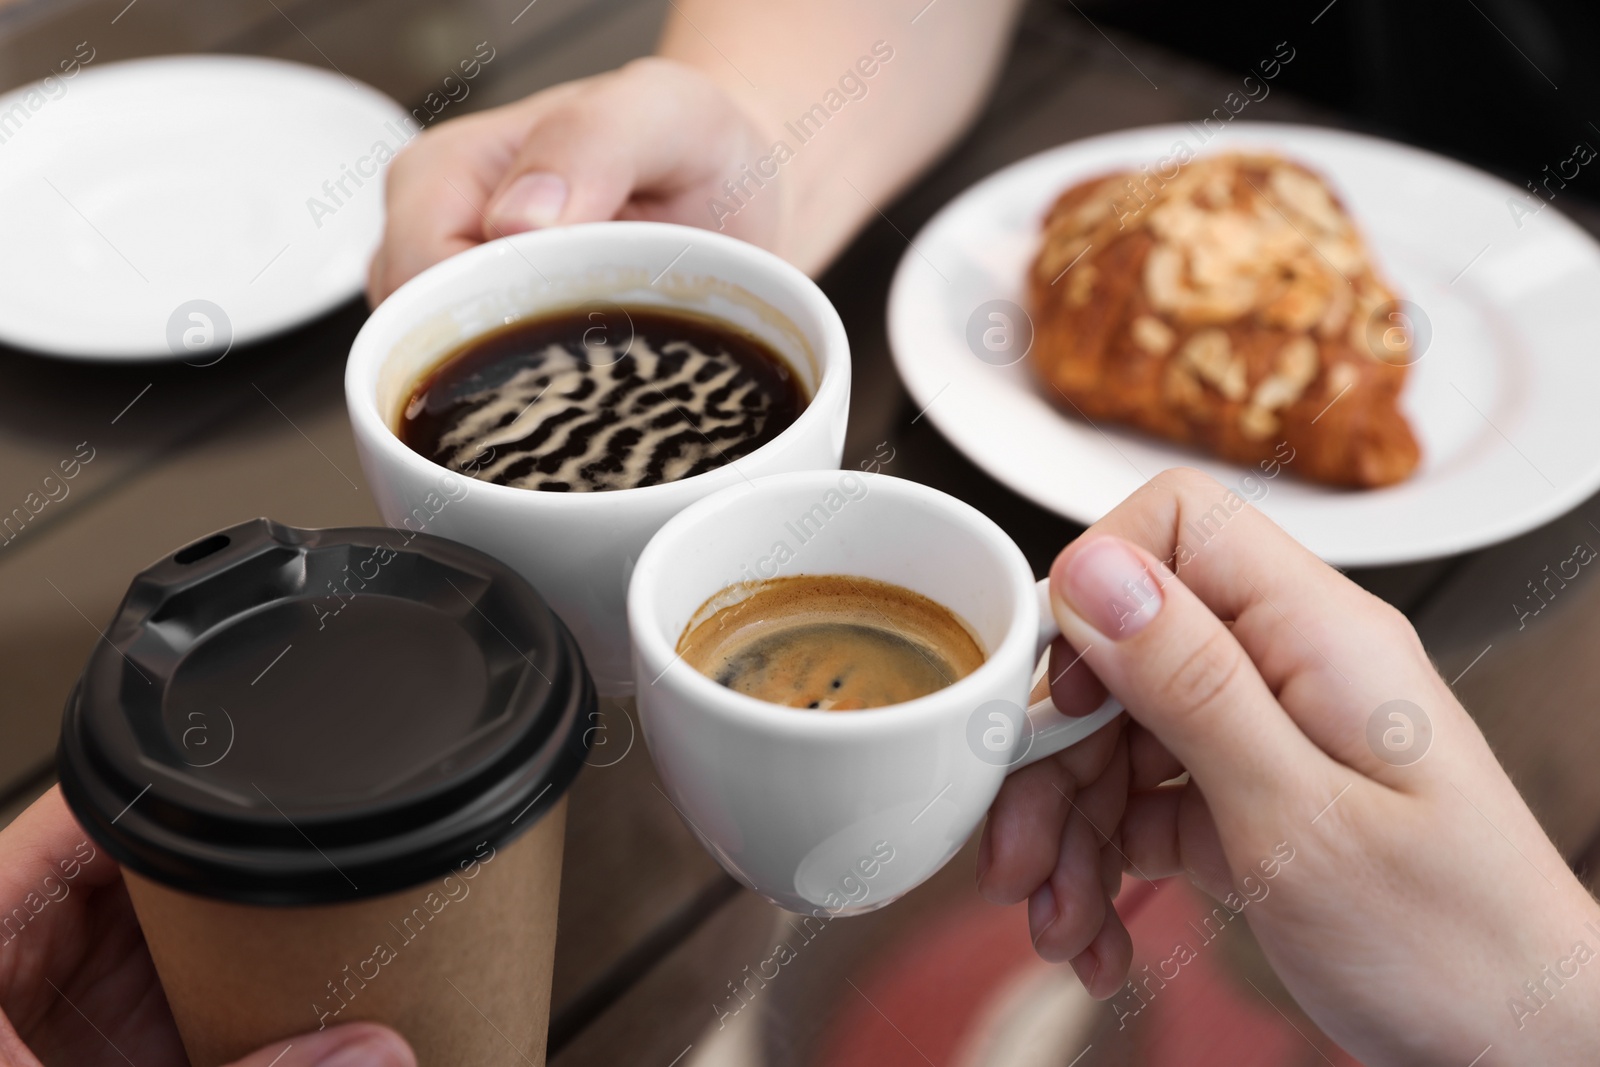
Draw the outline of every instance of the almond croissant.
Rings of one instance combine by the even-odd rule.
[[[1170,179],[1146,169],[1082,182],[1063,193],[1045,218],[1043,245],[1030,271],[1029,286],[1035,329],[1031,360],[1051,389],[1085,417],[1125,422],[1174,441],[1196,444],[1232,461],[1250,464],[1271,459],[1283,442],[1293,449],[1292,469],[1311,480],[1351,487],[1384,486],[1407,478],[1419,461],[1419,447],[1397,404],[1415,342],[1393,294],[1374,271],[1361,236],[1320,177],[1300,165],[1271,156],[1227,154],[1186,161]]]

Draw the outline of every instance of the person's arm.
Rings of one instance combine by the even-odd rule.
[[[546,226],[622,218],[666,221],[715,229],[769,248],[814,274],[825,268],[866,220],[958,136],[976,113],[999,66],[1019,1],[937,0],[919,13],[881,0],[747,3],[736,0],[678,0],[670,9],[658,55],[427,130],[397,156],[387,172],[386,230],[370,271],[369,297],[374,304],[431,264],[486,240]]]
[[[659,53],[699,69],[756,117],[765,158],[779,142],[794,154],[777,168],[777,184],[787,201],[774,249],[808,272],[818,273],[840,252],[852,236],[964,131],[980,108],[998,72],[1021,0],[935,0],[927,5],[839,0],[751,4],[713,0],[676,0],[664,28]]]

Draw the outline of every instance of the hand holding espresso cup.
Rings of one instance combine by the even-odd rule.
[[[640,555],[629,587],[628,614],[641,727],[669,797],[693,832],[731,875],[785,909],[819,916],[862,913],[889,904],[939,870],[971,836],[1008,771],[1087,738],[1121,712],[1113,699],[1086,717],[1068,718],[1029,696],[1039,658],[1057,631],[1022,553],[994,522],[965,503],[930,487],[877,473],[820,470],[773,475],[733,486],[688,507],[664,525]]]
[[[1327,1033],[1367,1064],[1467,1064],[1494,1046],[1485,1062],[1600,1063],[1595,977],[1580,969],[1600,938],[1600,911],[1548,839],[1402,615],[1328,567],[1235,495],[1202,474],[1175,469],[1154,478],[1062,552],[1051,572],[1051,604],[1064,636],[1054,649],[1055,700],[1068,712],[1094,708],[1108,690],[1126,703],[1132,721],[1122,738],[1067,750],[1007,778],[991,810],[979,856],[979,888],[996,904],[1028,899],[1032,936],[1045,959],[1070,960],[1085,985],[1129,1024],[1144,1002],[1131,989],[1158,989],[1185,961],[1180,953],[1130,976],[1130,939],[1108,902],[1124,871],[1147,880],[1183,874],[1218,902],[1219,922],[1241,914],[1290,992]],[[1226,514],[1221,530],[1206,538],[1194,520]]]

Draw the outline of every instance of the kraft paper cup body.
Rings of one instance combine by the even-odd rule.
[[[67,704],[58,759],[64,797],[87,833],[118,863],[192,1065],[212,1067],[325,1027],[364,1019],[398,1029],[428,1066],[543,1063],[566,812],[565,793],[582,763],[596,697],[574,640],[532,588],[508,566],[474,549],[428,535],[378,528],[301,530],[258,519],[211,535],[155,563],[136,577]]]
[[[672,515],[715,491],[766,474],[840,466],[849,405],[850,359],[845,331],[836,311],[814,282],[788,263],[750,244],[702,229],[650,222],[607,222],[546,229],[497,240],[445,260],[405,284],[375,310],[352,345],[346,373],[346,397],[359,455],[371,490],[387,524],[426,530],[479,548],[510,564],[540,590],[577,639],[602,696],[625,696],[633,691],[625,601],[630,574],[647,541]],[[778,437],[731,464],[680,481],[607,492],[544,492],[469,480],[461,500],[447,500],[438,485],[446,470],[405,446],[395,431],[415,383],[466,340],[519,318],[589,305],[610,312],[636,306],[680,309],[726,322],[767,342],[792,366],[810,398],[805,410]]]
[[[226,1064],[274,1041],[288,1041],[293,1035],[357,1020],[383,1023],[401,1032],[427,1067],[507,1067],[544,1064],[566,807],[564,799],[523,835],[496,850],[491,845],[461,861],[471,866],[403,891],[353,903],[300,907],[251,906],[194,896],[126,872],[125,881],[193,1067]]]

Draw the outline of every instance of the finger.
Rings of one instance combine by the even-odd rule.
[[[1213,612],[1147,550],[1093,528],[1059,556],[1051,572],[1051,605],[1064,634],[1137,721],[1153,733],[1193,776],[1224,823],[1244,827],[1278,818],[1281,808],[1323,803],[1334,765],[1287,716],[1238,642]]]
[[[1243,477],[1236,492],[1193,470],[1163,471],[1092,527],[1079,543],[1103,533],[1125,538],[1158,559],[1218,618],[1232,622],[1232,633],[1266,683],[1305,734],[1337,760],[1393,786],[1407,777],[1379,758],[1366,742],[1366,717],[1390,700],[1407,700],[1454,722],[1454,709],[1409,623],[1401,614],[1324,563],[1246,501],[1263,498],[1271,486],[1253,474]]]
[[[4,1014],[0,1014],[0,1065],[7,1067],[43,1067],[40,1061],[28,1047],[9,1020]]]
[[[0,854],[7,858],[0,868],[0,903],[14,903],[30,892],[39,890],[42,878],[68,879],[78,889],[97,888],[117,881],[120,877],[118,865],[105,857],[74,818],[57,785],[46,791],[0,833]]]
[[[489,199],[483,236],[492,238],[546,226],[613,219],[636,196],[667,198],[704,181],[718,161],[732,158],[742,130],[731,102],[710,80],[683,65],[648,58],[631,64],[603,80],[596,79],[592,92],[576,94],[544,112],[529,131],[515,159]]]
[[[1078,791],[1076,798],[1066,797],[1072,810],[1066,821],[1056,865],[1047,884],[1057,914],[1053,922],[1036,930],[1035,948],[1048,958],[1065,961],[1078,955],[1094,938],[1108,914],[1105,904],[1112,894],[1107,888],[1111,873],[1103,868],[1108,857],[1103,852],[1122,817],[1127,797],[1127,768],[1125,743],[1119,743],[1118,750],[1103,774]],[[1031,898],[1030,918],[1044,919],[1044,899],[1037,890]],[[1124,863],[1114,851],[1108,859],[1118,879]]]
[[[1219,899],[1232,889],[1232,877],[1217,828],[1203,795],[1193,783],[1130,795],[1120,835],[1128,872],[1149,882],[1182,874],[1207,893]]]
[[[350,1023],[279,1041],[232,1063],[227,1067],[416,1067],[415,1056],[406,1041],[391,1029],[371,1023]]]
[[[1114,759],[1119,759],[1120,724],[1112,724],[1072,747],[1007,776],[992,806],[980,841],[977,865],[979,891],[988,901],[1007,905],[1025,899],[1054,869],[1062,826],[1081,782],[1095,782]],[[1107,817],[1101,824],[1115,826],[1115,817]]]
[[[366,294],[369,307],[375,308],[404,283],[433,265],[481,243],[477,233],[482,217],[475,213],[469,215],[456,206],[441,206],[442,197],[436,197],[430,205],[401,208],[387,220],[385,236],[368,267]],[[424,224],[398,222],[400,212],[405,212],[406,217],[417,221],[419,212],[429,212],[433,217]],[[469,235],[459,232],[464,227],[470,227]],[[448,194],[454,200],[454,191]]]
[[[1184,873],[1183,844],[1179,834],[1180,822],[1179,811],[1187,786],[1172,786],[1133,794],[1128,799],[1119,837],[1125,855],[1127,871],[1146,881],[1154,881]]]
[[[1063,638],[1058,638],[1051,643],[1047,675],[1050,695],[1055,706],[1062,714],[1075,717],[1089,714],[1098,709],[1107,697],[1106,688],[1082,660],[1082,655]]]
[[[0,968],[0,1064],[21,1066],[35,1062],[17,1055],[6,1058],[18,1031],[30,1040],[55,1031],[63,1013],[72,1011],[48,982],[65,989],[88,988],[86,976],[102,975],[110,965],[131,982],[154,983],[154,976],[117,862],[82,831],[57,786],[47,790],[0,833]],[[150,1051],[162,1053],[179,1045],[165,1003],[157,997],[132,1001],[115,1022],[122,1032],[148,1034]],[[49,1049],[39,1048],[40,1057],[53,1063]]]
[[[1125,869],[1127,865],[1125,852],[1121,844],[1121,834],[1120,829],[1111,837],[1101,849],[1101,861],[1100,866],[1102,887],[1109,899],[1114,901],[1120,894]]]
[[[1069,802],[1075,812],[1087,821],[1096,834],[1096,848],[1103,846],[1115,833],[1123,815],[1128,794],[1128,776],[1127,741],[1119,730],[1113,754],[1098,774],[1091,778],[1079,778],[1083,784]]]
[[[1120,917],[1110,905],[1109,896],[1105,908],[1105,921],[1088,947],[1070,960],[1073,970],[1092,998],[1099,1000],[1109,999],[1121,989],[1131,967],[1132,957],[1132,944],[1131,937]]]
[[[367,294],[369,307],[376,308],[384,299],[407,281],[429,267],[478,244],[478,240],[445,233],[432,233],[408,244],[401,237],[392,248],[387,240],[380,248],[369,267]]]
[[[1050,758],[1008,775],[991,808],[979,846],[978,887],[981,895],[992,904],[1012,904],[1026,898],[1047,879],[1056,865],[1063,828],[1071,809],[1066,792],[1059,785],[1076,790]]]
[[[407,280],[436,263],[481,242],[486,201],[545,102],[536,98],[521,104],[456,119],[424,132],[400,152],[388,167],[385,178],[385,232],[369,268],[368,299],[375,306]]]
[[[1315,556],[1249,503],[1246,498],[1198,471],[1178,467],[1159,473],[1091,527],[1090,532],[1113,534],[1145,548],[1175,572],[1216,615],[1231,622],[1267,598],[1296,607],[1308,620],[1317,613],[1316,598],[1359,599],[1351,593],[1365,593]]]
[[[1130,784],[1133,789],[1144,790],[1152,789],[1184,773],[1183,766],[1160,741],[1155,735],[1137,723],[1132,723],[1128,729],[1129,760],[1130,766]]]
[[[1034,947],[1040,956],[1053,962],[1064,962],[1082,953],[1093,940],[1105,920],[1108,906],[1100,881],[1099,864],[1100,838],[1086,819],[1075,812],[1066,819],[1058,851],[1057,866],[1048,879],[1029,896],[1029,925]]]
[[[406,146],[390,164],[385,177],[385,233],[370,273],[369,299],[375,304],[422,269],[484,241],[485,207],[531,130],[546,111],[592,89],[593,78],[551,87],[515,103],[454,119],[430,128]]]

